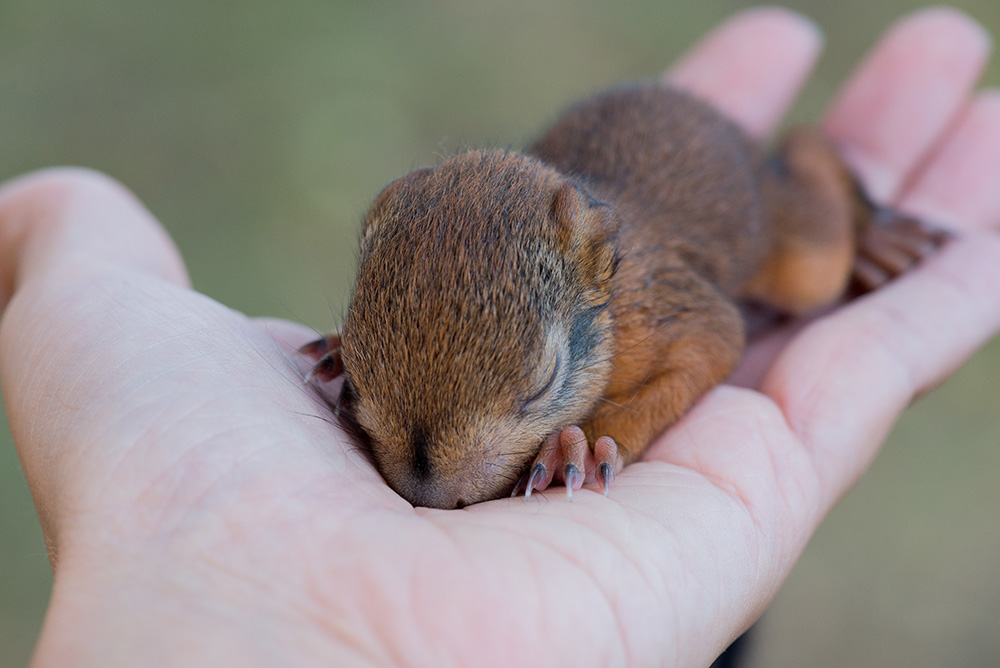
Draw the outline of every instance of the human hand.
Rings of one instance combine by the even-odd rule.
[[[705,665],[758,616],[770,601],[823,516],[867,466],[900,411],[915,395],[933,386],[1000,327],[1000,242],[993,229],[1000,224],[1000,95],[968,93],[988,51],[981,32],[956,13],[935,9],[909,18],[891,31],[836,101],[824,124],[879,199],[961,229],[962,237],[912,273],[789,334],[778,331],[749,350],[743,378],[759,391],[720,386],[618,478],[610,500],[597,492],[500,500],[451,511],[412,508],[390,490],[303,387],[294,349],[315,335],[297,324],[248,318],[188,289],[182,262],[160,228],[131,196],[103,177],[76,171],[42,172],[11,183],[0,193],[0,296],[7,305],[0,333],[0,371],[12,431],[41,519],[56,574],[53,597],[35,659],[36,665],[565,665]],[[771,130],[812,63],[819,42],[810,27],[784,11],[756,10],[738,16],[714,33],[672,70],[670,79],[710,100],[759,136]]]

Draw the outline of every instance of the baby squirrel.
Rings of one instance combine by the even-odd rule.
[[[305,346],[302,351],[319,361],[310,376],[325,380],[344,375],[337,410],[367,447],[388,485],[414,505],[453,508],[513,493],[544,489],[559,472],[569,493],[596,478],[607,493],[615,473],[639,456],[655,436],[676,422],[704,393],[727,377],[742,356],[746,328],[737,303],[751,299],[792,315],[807,312],[842,297],[852,275],[870,290],[916,263],[945,240],[945,235],[874,205],[832,147],[813,129],[793,130],[770,156],[712,107],[661,83],[616,88],[573,107],[524,153],[475,149],[394,181],[379,194],[364,222],[356,287],[341,331]]]

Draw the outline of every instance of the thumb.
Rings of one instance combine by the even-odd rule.
[[[186,286],[189,282],[181,258],[167,234],[130,192],[108,177],[87,170],[62,168],[33,173],[0,186],[0,306],[4,311],[0,336],[0,370],[10,426],[48,538],[52,537],[49,518],[58,497],[66,494],[66,482],[80,472],[75,461],[60,446],[79,428],[89,409],[80,406],[83,397],[109,396],[110,388],[102,381],[94,358],[119,345],[106,336],[120,318],[111,307],[94,314],[87,308],[88,297],[101,276],[114,274],[127,283],[151,280],[166,287]]]
[[[94,266],[127,268],[185,286],[189,283],[182,261],[175,247],[162,228],[134,196],[116,181],[97,172],[76,168],[58,168],[33,173],[14,180],[0,187],[0,308],[5,308],[20,284],[33,279],[53,281],[64,274],[63,265],[87,262]]]

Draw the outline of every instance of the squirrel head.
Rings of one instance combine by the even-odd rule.
[[[609,205],[594,198],[583,183],[564,176],[535,159],[510,151],[471,151],[451,158],[434,169],[420,169],[390,184],[379,194],[364,223],[356,287],[342,331],[341,348],[349,413],[368,439],[376,465],[391,487],[414,504],[452,509],[509,492],[529,467],[546,436],[585,417],[602,394],[611,368],[613,325],[609,306],[617,261],[618,217]]]

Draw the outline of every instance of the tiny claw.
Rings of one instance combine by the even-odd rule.
[[[620,460],[618,447],[613,438],[609,436],[602,436],[595,441],[594,450],[595,459],[598,463],[597,470],[597,477],[601,484],[606,498],[610,493],[610,488],[615,476],[615,472],[617,464]]]
[[[308,384],[319,370],[323,363],[324,362],[320,361],[311,368],[306,374],[303,379],[304,384]]]
[[[565,465],[564,470],[564,475],[567,498],[573,499],[573,489],[582,485],[583,477],[579,468],[575,465],[570,463]]]
[[[510,498],[514,499],[513,498],[518,495],[516,494],[521,491],[521,484],[527,476],[529,474],[525,473],[525,474],[516,480],[518,481],[514,483],[514,489],[510,490]]]
[[[613,483],[614,477],[614,469],[610,462],[602,462],[598,468],[598,478],[602,486],[605,497],[609,497],[611,484]]]
[[[559,435],[559,444],[562,452],[563,462],[563,477],[568,499],[572,499],[574,489],[582,486],[584,478],[583,472],[585,468],[585,459],[588,448],[587,438],[582,429],[575,425],[570,425],[562,430]]]
[[[527,484],[525,492],[525,499],[530,498],[532,492],[535,487],[536,483],[545,478],[547,473],[545,465],[539,461],[532,468]]]

